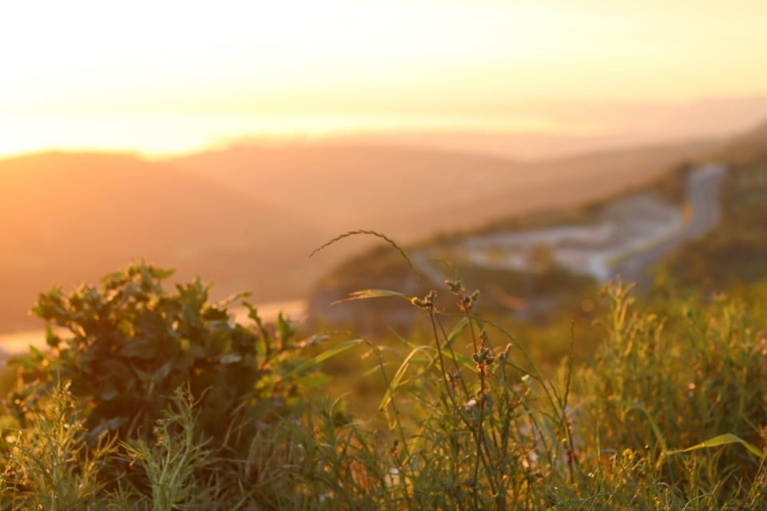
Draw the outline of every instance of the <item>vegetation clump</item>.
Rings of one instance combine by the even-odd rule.
[[[24,439],[28,435],[43,435],[39,442],[65,445],[97,464],[84,474],[100,473],[99,484],[110,490],[132,487],[142,492],[178,485],[180,502],[192,501],[190,488],[228,479],[252,488],[252,443],[262,430],[299,412],[302,393],[321,382],[311,367],[296,371],[305,362],[297,355],[303,344],[295,339],[294,326],[280,315],[275,325],[265,325],[254,308],[245,302],[250,324],[235,323],[227,306],[248,295],[238,295],[217,304],[208,300],[209,287],[198,281],[176,286],[175,292],[166,292],[161,284],[173,273],[144,264],[136,264],[104,278],[101,286],[84,286],[67,294],[57,287],[39,296],[34,312],[47,323],[47,351],[32,348],[30,353],[9,362],[20,369],[21,386],[8,399],[11,438]],[[70,426],[63,438],[49,415],[59,405],[68,414],[54,413],[60,423]],[[13,492],[27,492],[27,477],[13,480]],[[59,455],[45,449],[41,462],[58,464]],[[21,452],[21,444],[15,443],[11,452]],[[37,451],[24,447],[27,456]],[[111,447],[102,451],[104,441]]]
[[[455,280],[422,296],[372,289],[353,294],[352,299],[399,299],[424,316],[430,328],[429,338],[400,339],[400,346],[380,345],[357,339],[326,348],[310,358],[300,351],[319,338],[296,343],[292,325],[281,317],[274,326],[265,325],[252,308],[249,326],[235,323],[223,304],[211,304],[199,280],[167,294],[159,284],[168,274],[142,264],[106,278],[101,288],[86,287],[66,296],[58,289],[41,296],[35,312],[69,333],[49,330],[49,351],[35,351],[16,361],[24,384],[10,400],[0,452],[3,473],[0,507],[10,509],[404,509],[767,509],[767,374],[763,292],[760,307],[748,307],[737,297],[702,300],[661,300],[641,308],[634,303],[628,286],[614,282],[603,290],[608,304],[596,352],[581,364],[576,332],[570,330],[570,352],[554,375],[543,371],[515,335],[479,313],[481,294]],[[372,418],[348,413],[341,403],[308,391],[324,379],[317,370],[321,363],[356,346],[366,346],[361,358],[374,361],[371,370],[360,378],[379,378],[385,385]]]

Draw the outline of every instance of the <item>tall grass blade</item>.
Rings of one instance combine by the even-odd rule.
[[[638,410],[644,413],[648,420],[655,436],[661,446],[663,456],[664,455],[668,455],[669,452],[666,440],[657,423],[645,406],[639,403],[626,401],[622,400],[612,399],[611,402],[629,408]]]
[[[755,456],[761,459],[767,457],[767,451],[763,451],[756,446],[734,434],[728,433],[713,437],[691,447],[684,449],[669,451],[668,455],[691,452],[697,450],[733,444],[740,444],[746,448],[751,453]]]
[[[323,362],[360,344],[365,342],[365,339],[356,338],[358,339],[349,340],[329,349],[306,361],[301,364],[288,373],[289,378],[297,375]]]
[[[346,298],[332,302],[333,305],[350,301],[386,297],[399,297],[411,302],[413,297],[398,292],[378,289],[369,289],[367,290],[362,290],[353,292]]]
[[[452,344],[466,328],[468,326],[469,322],[468,318],[464,316],[459,320],[449,333],[446,338],[446,347],[452,346]]]
[[[423,351],[431,349],[429,346],[419,346],[412,350],[401,364],[391,381],[383,397],[379,406],[379,410],[384,410],[391,400],[393,393],[399,386],[414,356]]]
[[[338,236],[325,243],[311,252],[309,258],[322,251],[326,248],[343,239],[353,236],[364,234],[375,236],[383,240],[393,247],[405,259],[418,282],[422,284],[423,280],[420,274],[405,251],[393,240],[384,234],[376,231],[360,229],[360,230],[349,231]]]

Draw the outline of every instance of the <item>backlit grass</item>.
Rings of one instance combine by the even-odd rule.
[[[217,322],[226,308],[195,302],[206,323],[198,323],[199,333],[171,322],[168,327],[222,342],[213,369],[234,360],[227,343],[242,340],[246,329],[261,346],[251,361],[258,370],[255,388],[218,417],[218,429],[200,421],[201,415],[213,405],[208,396],[226,395],[226,383],[214,383],[201,394],[186,384],[150,403],[163,405],[153,427],[108,429],[95,422],[89,403],[66,378],[55,381],[48,393],[17,392],[4,413],[0,457],[3,473],[0,506],[4,509],[304,509],[308,510],[523,509],[767,509],[767,339],[767,289],[755,287],[749,296],[661,299],[638,306],[629,286],[612,282],[603,291],[604,306],[582,347],[578,328],[565,332],[567,349],[557,369],[544,369],[528,348],[536,338],[519,341],[512,325],[502,325],[481,315],[481,296],[457,279],[423,296],[370,290],[359,298],[403,301],[423,317],[426,333],[385,345],[354,337],[324,345],[323,336],[292,345],[284,323],[282,335],[257,321],[231,328]],[[310,390],[323,379],[317,369],[327,362],[342,363],[368,385],[369,413],[349,413],[341,396]],[[60,375],[55,351],[45,364],[25,367],[25,381],[33,385],[43,376]],[[149,362],[131,352],[128,369],[137,372]],[[157,288],[157,300],[170,311],[170,300]],[[143,399],[153,400],[152,390],[143,389]],[[98,338],[110,338],[102,323]],[[284,350],[265,358],[281,344]],[[87,328],[81,339],[89,347]]]

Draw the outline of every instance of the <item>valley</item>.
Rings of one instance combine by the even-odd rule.
[[[323,278],[347,258],[362,254],[373,245],[370,239],[352,239],[307,260],[312,250],[340,233],[356,229],[375,229],[406,245],[427,242],[431,237],[472,231],[502,218],[520,217],[553,207],[566,208],[606,198],[664,175],[673,166],[719,147],[722,142],[710,141],[617,150],[545,161],[525,162],[484,155],[386,146],[301,144],[276,147],[238,147],[152,162],[130,154],[54,152],[0,159],[0,239],[4,240],[0,258],[0,333],[30,330],[40,326],[28,313],[38,293],[55,284],[70,289],[138,259],[177,270],[174,283],[198,275],[214,284],[211,291],[215,299],[249,289],[257,303],[307,298]]]
[[[714,163],[701,166],[691,171],[687,179],[684,204],[680,206],[670,204],[645,191],[609,202],[584,225],[558,226],[544,229],[515,232],[501,231],[463,238],[456,243],[419,250],[410,255],[419,271],[433,283],[440,283],[451,276],[440,271],[437,261],[465,262],[480,267],[511,270],[534,273],[548,259],[569,272],[588,276],[601,284],[619,275],[626,281],[633,282],[643,279],[645,270],[684,242],[703,236],[713,228],[722,217],[718,197],[726,169],[726,165]]]

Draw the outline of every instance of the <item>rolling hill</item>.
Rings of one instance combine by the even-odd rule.
[[[259,200],[267,200],[291,210],[300,219],[317,222],[335,233],[361,228],[379,230],[404,243],[413,242],[435,234],[473,228],[498,218],[522,214],[540,209],[569,206],[585,201],[608,196],[631,186],[646,182],[680,161],[696,157],[716,144],[712,142],[697,142],[609,152],[538,163],[525,163],[482,155],[380,146],[302,144],[272,147],[245,146],[169,160],[175,167],[191,170],[197,175],[241,192]]]
[[[283,208],[265,201],[255,201],[232,190],[216,185],[164,163],[151,163],[128,155],[48,153],[0,160],[0,237],[3,241],[0,258],[0,328],[11,329],[27,326],[26,310],[33,304],[36,294],[57,282],[67,287],[83,281],[93,281],[108,272],[121,268],[132,259],[144,258],[161,266],[178,268],[178,278],[187,279],[196,274],[215,281],[219,295],[245,289],[253,290],[257,299],[291,298],[302,291],[299,268],[305,265],[308,251],[327,236],[319,227],[299,219]]]
[[[0,257],[0,332],[35,325],[26,315],[37,293],[55,283],[69,286],[95,279],[141,257],[161,266],[177,268],[180,280],[198,274],[215,282],[218,296],[248,289],[258,301],[304,298],[322,275],[342,260],[372,244],[373,240],[362,238],[343,243],[307,262],[307,253],[335,235],[353,229],[376,229],[404,244],[418,242],[442,232],[469,230],[497,219],[553,207],[562,208],[613,194],[651,179],[681,160],[693,158],[712,147],[712,143],[692,143],[606,153],[532,164],[479,155],[376,146],[302,144],[277,147],[238,147],[159,161],[150,161],[124,154],[49,153],[0,160],[0,236],[4,241]]]
[[[634,262],[638,264],[636,272],[644,272],[653,264],[679,283],[702,294],[758,280],[767,270],[767,214],[763,206],[767,200],[767,124],[709,146],[702,146],[697,154],[680,159],[665,172],[648,165],[643,173],[610,175],[610,169],[640,167],[650,158],[673,155],[673,149],[648,155],[645,151],[625,151],[570,159],[567,163],[580,170],[577,181],[568,187],[570,176],[565,174],[536,194],[534,186],[528,189],[539,205],[564,192],[572,200],[559,202],[560,209],[546,214],[521,215],[452,237],[427,241],[419,245],[420,252],[443,254],[446,246],[470,245],[492,234],[499,239],[521,230],[529,234],[541,229],[551,231],[595,225],[596,215],[611,210],[622,200],[638,198],[659,198],[659,206],[671,203],[690,212],[700,212],[697,220],[663,241],[644,245],[642,257],[626,258],[616,268],[617,272],[631,275]],[[414,280],[408,267],[397,253],[384,247],[348,260],[319,282],[308,301],[314,316],[329,321],[348,321],[351,317],[370,332],[395,320],[409,326],[408,308],[395,300],[384,309],[380,303],[352,302],[336,309],[329,309],[328,304],[344,298],[354,291],[369,288],[394,289],[413,294],[426,292]],[[579,302],[583,292],[598,284],[556,266],[547,273],[528,272],[502,267],[489,269],[466,258],[461,262],[444,255],[470,284],[491,291],[490,306],[508,309],[538,311],[557,308],[556,296],[563,297],[562,303]],[[716,186],[689,193],[685,192],[690,174],[697,166],[701,175],[720,176]],[[501,243],[490,242],[487,257],[505,258],[525,252],[521,248],[503,249]],[[412,250],[410,255],[423,275],[429,275],[429,264],[440,265],[441,255],[433,261]],[[556,175],[554,166],[541,164],[540,175]],[[590,201],[588,208],[567,208],[579,199]],[[583,243],[569,246],[570,256],[578,256],[573,248],[583,248]],[[617,194],[619,184],[630,185],[634,188]],[[714,222],[701,231],[698,227],[714,216]],[[444,271],[430,282],[440,282],[449,272]],[[614,227],[619,219],[608,215],[605,219]],[[712,172],[715,167],[729,170],[721,174]],[[534,240],[527,248],[531,251],[536,248]],[[718,162],[724,165],[702,165],[710,162]],[[383,318],[374,318],[373,308]],[[541,257],[550,257],[548,250]]]

